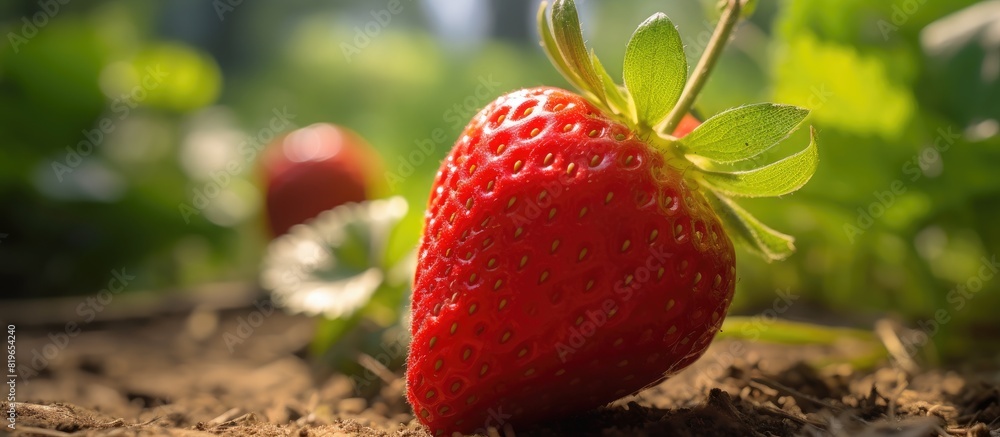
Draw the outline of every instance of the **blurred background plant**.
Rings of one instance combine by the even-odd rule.
[[[537,0],[453,2],[444,0],[243,2],[226,0],[161,2],[108,0],[81,2],[26,0],[0,4],[0,27],[7,42],[0,46],[0,236],[0,276],[5,298],[35,298],[93,293],[105,285],[111,268],[125,268],[137,278],[129,289],[182,290],[198,284],[225,281],[254,282],[269,238],[263,216],[263,191],[257,158],[261,147],[283,133],[318,122],[336,123],[361,134],[383,157],[386,193],[404,197],[410,208],[390,240],[385,259],[402,260],[417,242],[428,191],[439,163],[472,115],[495,97],[515,88],[543,85],[567,86],[541,53],[533,27]],[[763,221],[796,236],[799,252],[788,261],[768,265],[742,252],[735,313],[752,313],[771,307],[777,290],[792,290],[799,298],[787,317],[866,327],[887,313],[917,327],[943,309],[950,317],[932,337],[938,352],[951,356],[978,352],[1000,325],[995,310],[1000,302],[1000,278],[984,277],[1000,247],[1000,183],[995,170],[1000,164],[1000,41],[1000,1],[761,0],[754,15],[740,27],[696,107],[703,118],[740,104],[770,101],[808,106],[821,137],[821,166],[815,178],[799,193],[777,201],[747,202],[747,207]],[[580,3],[587,38],[605,60],[621,59],[630,31],[652,12],[665,11],[678,25],[693,64],[712,32],[714,1],[688,2],[587,0]],[[398,308],[389,307],[364,321],[384,328],[399,320]],[[791,148],[806,142],[804,130],[787,142]],[[620,63],[608,62],[613,77],[620,74]]]

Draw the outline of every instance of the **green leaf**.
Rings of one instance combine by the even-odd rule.
[[[406,214],[408,204],[400,196],[392,198],[345,204],[324,212],[306,223],[294,226],[289,233],[275,239],[268,246],[262,265],[260,276],[261,286],[270,292],[273,301],[291,312],[313,315],[321,314],[331,319],[348,318],[369,304],[376,292],[384,287],[390,270],[384,263],[384,254],[392,230]]]
[[[804,119],[809,114],[808,110],[794,106],[763,103],[734,108],[721,113],[709,119],[680,141],[686,152],[700,156],[721,163],[731,163],[754,157],[764,152],[787,137]]]
[[[706,196],[729,234],[736,242],[769,262],[784,259],[794,253],[794,237],[781,233],[766,226],[730,199],[713,191]]]
[[[574,86],[580,89],[586,88],[581,78],[570,65],[561,51],[553,33],[549,15],[546,13],[547,9],[547,2],[542,2],[537,17],[538,21],[539,31],[542,38],[542,47],[552,63],[561,74]]]
[[[575,4],[572,0],[556,0],[552,7],[550,31],[556,45],[570,71],[578,76],[580,81],[577,85],[584,91],[590,92],[601,101],[605,101],[604,86],[598,77],[586,48]]]
[[[874,346],[880,346],[878,339],[868,330],[828,326],[780,319],[769,320],[766,326],[761,326],[759,318],[755,316],[729,316],[724,320],[721,331],[716,338],[727,338],[792,345],[797,344],[826,345],[834,345],[847,339],[852,339],[868,343]]]
[[[603,83],[607,106],[615,113],[621,115],[625,115],[630,113],[628,101],[626,96],[623,92],[621,88],[607,72],[603,65],[599,60],[595,53],[591,50],[591,57],[594,68]]]
[[[656,13],[640,25],[633,35],[626,48],[623,72],[624,82],[635,105],[637,120],[641,126],[653,127],[665,118],[676,104],[686,83],[687,63],[680,36],[673,24],[665,14]]]
[[[822,345],[837,346],[832,353],[807,362],[813,366],[820,367],[831,365],[849,364],[856,369],[869,369],[884,361],[888,354],[884,345],[874,333],[868,330],[827,326],[779,319],[771,320],[763,324],[758,316],[727,316],[715,339],[730,339],[791,345]]]
[[[806,148],[799,152],[777,162],[754,170],[735,172],[720,172],[704,171],[700,172],[700,176],[705,184],[714,190],[729,196],[752,197],[774,197],[790,193],[800,188],[812,177],[818,165],[818,153],[815,136],[815,129],[812,129],[810,143]]]

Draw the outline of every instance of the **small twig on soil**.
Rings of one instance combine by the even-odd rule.
[[[130,425],[133,427],[143,427],[148,426],[166,417],[167,416],[157,416],[147,421]]]
[[[881,319],[875,323],[875,333],[883,343],[890,355],[894,360],[903,370],[912,375],[919,372],[919,366],[909,354],[896,332],[891,323],[885,319]]]
[[[111,428],[112,427],[121,427],[125,425],[125,421],[123,419],[119,418],[104,424],[100,424],[101,427]]]
[[[897,375],[898,387],[888,400],[888,417],[892,418],[896,417],[897,400],[903,393],[908,386],[908,382],[905,374],[901,373]]]
[[[944,418],[945,418],[949,411],[954,412],[955,408],[951,406],[939,404],[934,404],[927,408],[926,414],[927,416],[936,415],[939,411],[942,414],[938,416]]]
[[[978,423],[973,425],[958,428],[954,427],[946,429],[947,434],[960,435],[971,437],[986,435],[997,435],[990,432],[996,431],[992,429],[992,424],[988,425],[983,423]]]
[[[728,393],[720,389],[716,388],[710,391],[709,395],[708,404],[714,406],[730,416],[730,417],[738,420],[742,420],[743,416],[732,403],[732,398]]]
[[[250,412],[222,424],[222,425],[226,426],[230,426],[245,422],[254,423],[258,421],[257,415],[252,412]]]
[[[386,383],[390,384],[399,378],[396,375],[375,358],[362,352],[357,358],[359,364],[376,375]]]
[[[238,408],[233,408],[220,415],[206,423],[206,427],[214,427],[230,421],[239,416],[242,412],[242,410]]]
[[[826,429],[826,424],[822,422],[813,420],[806,417],[800,417],[782,410],[776,408],[758,404],[757,407],[761,413],[783,418],[796,422],[802,425],[811,425],[821,429]]]
[[[839,412],[843,410],[842,408],[811,396],[805,394],[799,391],[775,381],[765,378],[755,377],[751,379],[750,385],[753,385],[754,383],[763,385],[769,388],[774,389],[796,398],[809,401],[815,404],[829,409],[835,412]]]
[[[732,419],[740,422],[744,422],[747,420],[744,414],[739,411],[735,405],[733,405],[733,401],[731,397],[728,393],[717,388],[713,388],[709,394],[708,405],[712,406],[722,411],[722,413],[726,414]],[[756,436],[765,437],[765,435],[754,430],[752,435]]]

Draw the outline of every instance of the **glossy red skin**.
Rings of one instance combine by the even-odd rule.
[[[275,140],[264,153],[262,163],[266,181],[265,208],[272,237],[284,234],[293,226],[315,217],[321,212],[349,202],[359,202],[367,199],[368,179],[367,172],[376,156],[361,138],[349,130],[330,124],[315,124],[291,132]]]
[[[662,155],[578,96],[552,87],[512,92],[489,105],[471,121],[440,169],[429,200],[414,285],[411,352],[408,358],[407,397],[420,421],[434,433],[471,432],[509,423],[519,429],[544,419],[597,407],[656,383],[688,366],[702,355],[722,323],[734,290],[734,249],[717,218],[699,193],[684,187],[680,173],[665,164]]]

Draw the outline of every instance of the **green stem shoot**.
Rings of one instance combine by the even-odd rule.
[[[727,6],[723,12],[710,40],[696,66],[677,103],[668,117],[657,131],[669,134],[676,128],[683,116],[689,112],[701,90],[704,86],[734,29],[740,18],[742,0],[729,0]]]

